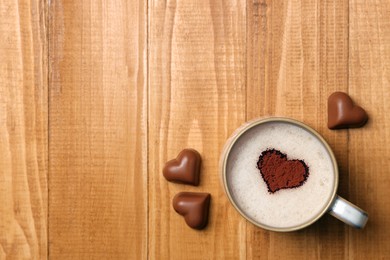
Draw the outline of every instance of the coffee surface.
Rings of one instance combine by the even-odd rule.
[[[327,206],[333,194],[335,175],[331,157],[325,147],[317,137],[305,129],[287,122],[268,122],[254,127],[243,134],[233,146],[228,158],[227,169],[227,184],[233,199],[240,209],[254,221],[260,224],[276,228],[288,228],[300,226],[314,218]],[[310,175],[306,180],[304,184],[298,187],[289,189],[280,189],[275,193],[270,192],[257,167],[259,156],[262,152],[273,149],[277,150],[293,159],[302,159],[310,170]]]

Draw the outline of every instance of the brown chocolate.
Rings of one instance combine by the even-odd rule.
[[[165,178],[169,181],[174,182],[194,185],[195,186],[199,186],[199,179],[201,163],[201,156],[196,150],[192,149],[183,149],[179,154],[176,159],[171,160],[166,163],[163,170],[163,174]]]
[[[266,184],[270,193],[273,193],[281,189],[296,188],[303,185],[307,179],[309,175],[309,171],[308,167],[303,160],[287,160],[287,155],[279,151],[274,149],[263,151],[259,158],[257,165],[262,177]]]
[[[183,216],[188,226],[195,229],[203,229],[207,224],[208,220],[209,208],[211,196],[209,193],[183,192],[179,192],[173,199],[173,207],[177,213]]]
[[[368,120],[368,116],[365,110],[359,106],[355,105],[351,98],[346,93],[340,92],[335,92],[329,96],[328,101],[328,128],[331,129],[354,128],[363,126]]]

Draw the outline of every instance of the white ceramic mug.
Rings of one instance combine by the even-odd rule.
[[[241,215],[256,226],[269,230],[284,232],[298,230],[307,227],[316,221],[327,212],[340,220],[356,228],[363,228],[367,222],[368,218],[368,214],[364,211],[336,194],[338,186],[339,172],[337,162],[333,152],[330,147],[322,137],[315,130],[303,123],[292,119],[279,117],[271,117],[269,118],[263,118],[250,121],[239,127],[227,141],[225,145],[221,156],[220,165],[222,184],[226,194],[232,204]],[[240,138],[244,134],[249,130],[260,125],[272,122],[277,123],[279,122],[291,124],[307,131],[313,135],[318,140],[313,140],[317,142],[319,141],[325,148],[331,160],[334,175],[332,192],[321,211],[309,220],[294,226],[282,228],[263,224],[253,218],[242,209],[240,204],[235,199],[228,183],[227,172],[227,165],[232,148]]]

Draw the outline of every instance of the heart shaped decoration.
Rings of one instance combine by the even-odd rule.
[[[173,199],[173,207],[177,213],[183,216],[188,226],[195,229],[203,229],[207,225],[208,219],[209,208],[211,195],[208,193],[183,192],[179,192]]]
[[[163,174],[165,178],[169,181],[174,182],[194,185],[195,186],[199,186],[199,179],[201,163],[201,156],[196,150],[192,149],[183,149],[179,154],[176,159],[171,160],[166,163],[163,170]]]
[[[341,92],[335,92],[329,96],[328,101],[328,128],[331,129],[352,128],[359,127],[363,126],[368,120],[368,116],[365,110],[359,106],[355,105],[351,98],[345,93]]]
[[[270,149],[262,152],[257,163],[258,168],[267,186],[270,193],[273,193],[281,189],[294,188],[298,187],[304,184],[307,179],[309,175],[309,171],[308,167],[303,160],[288,160],[287,155],[279,151],[274,149]]]

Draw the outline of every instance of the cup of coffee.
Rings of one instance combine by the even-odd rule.
[[[368,216],[366,212],[337,195],[339,171],[336,159],[330,147],[318,132],[301,122],[288,118],[272,117],[250,121],[237,129],[226,143],[221,156],[220,167],[223,187],[231,203],[242,216],[255,225],[268,230],[284,232],[297,230],[307,227],[316,221],[327,212],[342,221],[357,228],[363,228],[368,220]]]

